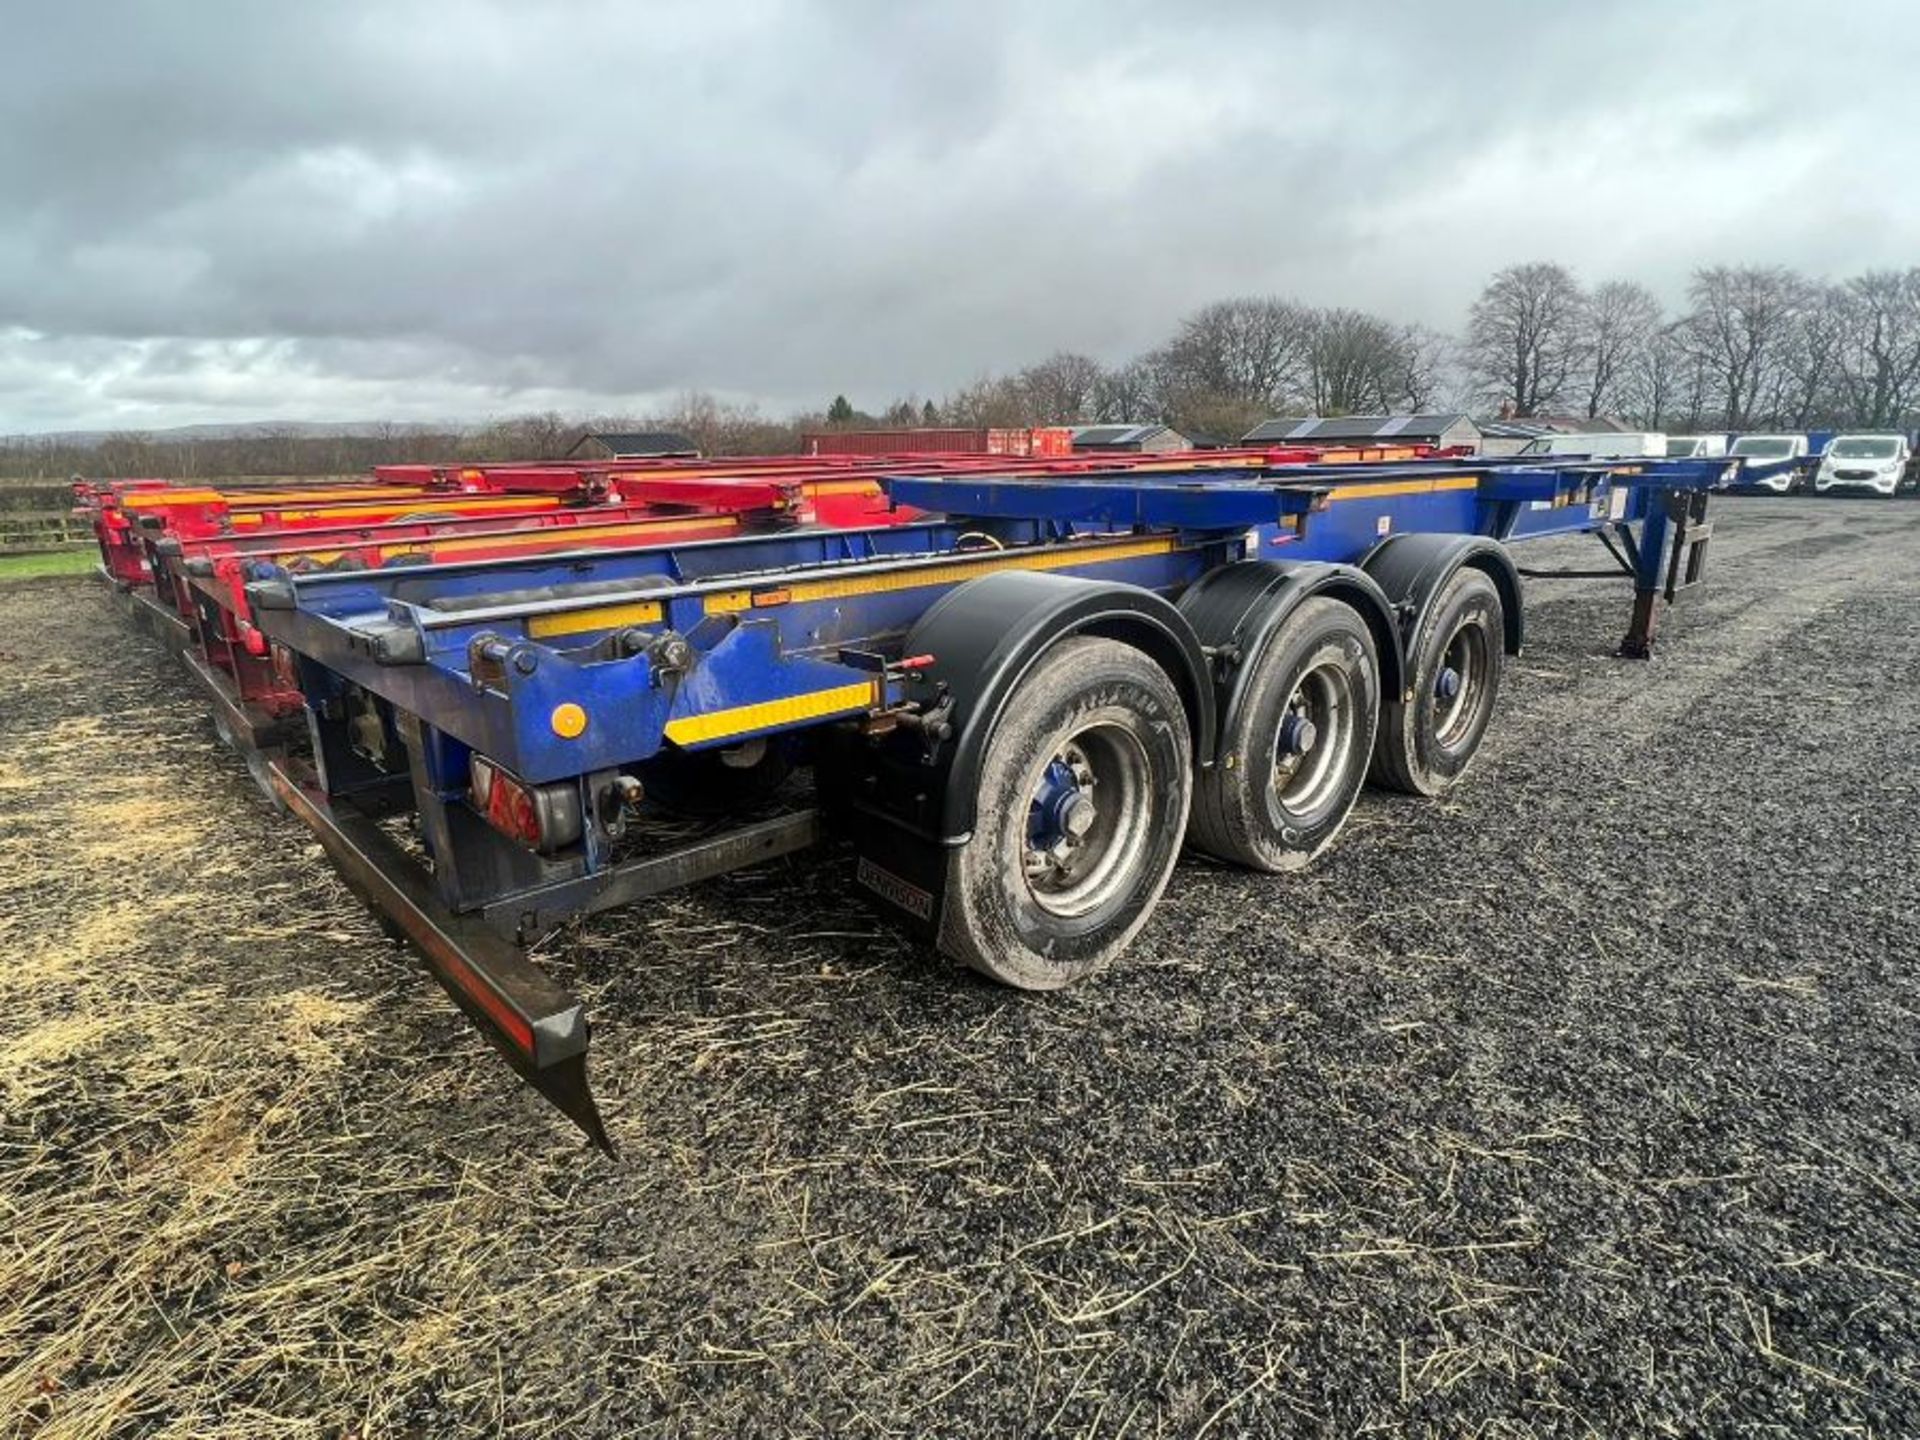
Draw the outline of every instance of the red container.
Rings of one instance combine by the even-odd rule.
[[[916,427],[912,428],[820,431],[803,434],[802,453],[808,456],[841,455],[879,456],[939,454],[996,455],[1023,457],[1067,455],[1071,453],[1071,431],[1057,426],[1043,429],[1011,428]]]

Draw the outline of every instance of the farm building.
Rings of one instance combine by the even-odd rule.
[[[1286,417],[1267,420],[1243,437],[1244,445],[1397,443],[1478,449],[1481,432],[1471,417],[1463,413],[1440,414],[1357,416],[1324,419],[1316,417]]]
[[[1505,456],[1515,454],[1540,435],[1549,432],[1546,426],[1538,423],[1514,420],[1487,420],[1476,422],[1481,433],[1480,453],[1487,456]]]
[[[567,458],[614,460],[657,458],[700,458],[700,451],[691,439],[677,432],[663,431],[637,432],[587,432],[568,451]]]
[[[1103,424],[1073,427],[1072,448],[1075,453],[1170,453],[1191,450],[1195,446],[1186,436],[1168,426],[1159,424]]]

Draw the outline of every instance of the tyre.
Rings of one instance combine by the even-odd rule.
[[[1505,654],[1505,622],[1501,596],[1493,580],[1482,570],[1465,566],[1457,571],[1432,601],[1407,666],[1412,699],[1384,705],[1371,774],[1380,786],[1414,795],[1435,796],[1450,788],[1467,769],[1484,738],[1497,698]]]
[[[1343,825],[1366,778],[1380,707],[1377,651],[1370,628],[1354,608],[1331,598],[1310,598],[1290,613],[1240,684],[1240,693],[1223,733],[1216,763],[1197,783],[1190,837],[1201,850],[1268,873],[1300,869],[1327,847]]]
[[[1178,857],[1191,798],[1193,766],[1188,720],[1177,690],[1165,671],[1143,652],[1115,640],[1071,636],[1046,651],[1010,697],[985,747],[980,773],[978,819],[972,839],[949,854],[939,949],[999,982],[1029,990],[1054,990],[1078,980],[1115,957],[1142,926],[1163,891]]]

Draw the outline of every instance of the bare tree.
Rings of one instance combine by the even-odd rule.
[[[1471,308],[1466,346],[1468,364],[1488,394],[1517,416],[1534,416],[1560,399],[1578,361],[1583,299],[1571,272],[1557,264],[1538,262],[1507,267],[1495,275]]]
[[[1885,271],[1868,272],[1845,283],[1847,338],[1840,356],[1840,369],[1849,407],[1859,424],[1876,428],[1897,424],[1920,400],[1920,266],[1903,272]]]
[[[1292,403],[1301,393],[1314,322],[1313,313],[1289,301],[1269,297],[1236,299],[1211,304],[1183,320],[1173,340],[1153,357],[1165,394],[1180,396],[1186,404],[1226,400],[1255,408],[1278,409]]]
[[[1450,339],[1418,323],[1399,327],[1397,338],[1397,403],[1416,413],[1432,411],[1439,403],[1443,391],[1458,391],[1457,377],[1454,373],[1455,343]]]
[[[1644,353],[1662,324],[1660,303],[1646,287],[1633,281],[1608,281],[1593,288],[1582,310],[1578,361],[1584,374],[1585,412],[1589,417],[1599,416],[1622,403],[1625,378],[1636,359]]]
[[[1693,363],[1682,329],[1683,322],[1676,321],[1658,326],[1643,345],[1627,356],[1615,391],[1620,412],[1650,430],[1664,430],[1674,415],[1687,369]]]
[[[1085,421],[1093,415],[1103,370],[1099,363],[1089,356],[1063,351],[1023,370],[1018,379],[1038,424],[1067,424]]]
[[[1843,360],[1854,318],[1845,288],[1822,284],[1808,286],[1794,315],[1783,353],[1778,419],[1799,430],[1821,421],[1834,419],[1844,407]]]
[[[1154,368],[1144,360],[1135,360],[1117,369],[1103,372],[1095,388],[1093,414],[1096,421],[1107,423],[1147,422],[1163,418]]]
[[[680,396],[671,410],[646,418],[642,428],[671,430],[689,437],[704,454],[719,455],[794,453],[799,447],[799,424],[769,420],[754,405],[724,401],[704,391],[689,391]]]
[[[1308,350],[1308,378],[1314,413],[1325,417],[1388,411],[1402,399],[1407,368],[1402,331],[1378,317],[1351,309],[1329,309],[1316,313]]]
[[[1025,390],[1014,378],[983,375],[955,392],[944,401],[941,408],[948,424],[965,427],[1023,427],[1034,423],[1033,412]]]
[[[1693,309],[1686,328],[1690,341],[1716,391],[1722,420],[1732,431],[1749,428],[1776,387],[1795,314],[1803,303],[1804,282],[1783,267],[1713,267],[1696,270],[1688,290]]]

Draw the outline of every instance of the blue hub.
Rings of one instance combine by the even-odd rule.
[[[1278,738],[1278,747],[1283,755],[1303,755],[1311,751],[1317,739],[1317,729],[1313,722],[1305,716],[1297,713],[1288,713],[1281,721]]]
[[[1437,698],[1443,701],[1451,701],[1458,695],[1461,687],[1461,676],[1458,670],[1450,666],[1443,666],[1436,677],[1434,691]]]
[[[1092,818],[1092,803],[1078,783],[1072,769],[1063,761],[1055,758],[1044,772],[1039,790],[1031,802],[1028,825],[1028,844],[1035,850],[1050,851],[1066,840],[1084,834]]]

